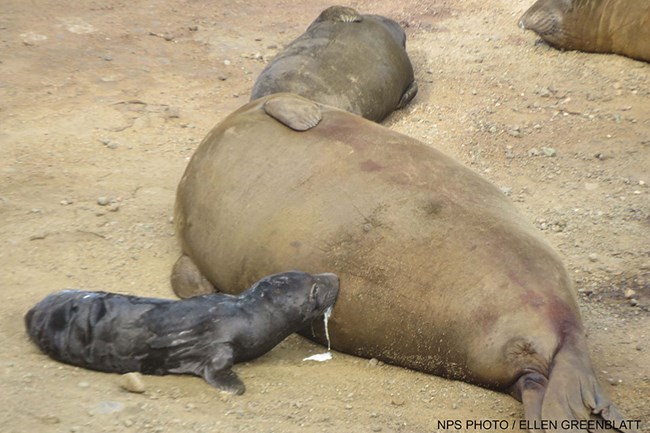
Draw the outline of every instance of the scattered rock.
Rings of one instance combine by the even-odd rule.
[[[517,125],[510,125],[506,131],[508,134],[514,137],[520,137],[521,135],[520,127]]]
[[[622,380],[620,379],[616,379],[612,377],[608,377],[607,380],[610,385],[615,386],[616,386],[622,383]]]
[[[110,149],[115,149],[119,146],[117,142],[114,141],[107,138],[102,138],[101,137],[100,142]]]
[[[632,289],[627,289],[624,295],[626,299],[628,299],[632,298],[636,295],[636,291]]]
[[[124,410],[124,404],[114,401],[103,401],[94,406],[88,413],[92,416],[95,415],[100,415],[111,414],[120,412]]]
[[[171,107],[169,106],[165,108],[164,113],[165,117],[169,119],[178,118],[180,117],[180,109],[177,107]]]
[[[142,374],[137,372],[130,372],[122,375],[121,387],[127,391],[133,393],[144,393],[146,389],[143,379]]]
[[[371,358],[369,361],[370,366],[377,366],[379,361],[375,358]]]
[[[598,255],[594,253],[592,253],[588,255],[588,257],[589,261],[593,262],[597,262],[599,259]]]
[[[110,199],[109,198],[104,196],[101,196],[97,198],[97,204],[101,206],[106,206],[110,203]]]
[[[542,147],[542,151],[545,156],[548,157],[555,157],[556,155],[556,151],[554,148],[550,147]]]

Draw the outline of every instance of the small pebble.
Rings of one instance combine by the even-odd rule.
[[[371,358],[369,361],[369,364],[372,366],[377,366],[379,361],[375,358]]]
[[[130,372],[122,375],[121,387],[129,392],[136,393],[144,393],[146,389],[141,373],[135,372]]]
[[[546,157],[552,157],[556,156],[556,151],[554,148],[550,147],[544,147],[543,146],[542,151]]]
[[[104,401],[95,405],[88,413],[90,416],[97,415],[102,415],[115,413],[120,412],[124,409],[124,404],[119,402],[111,401]]]
[[[59,424],[61,421],[59,417],[51,415],[47,415],[40,418],[43,423],[46,424],[52,425],[57,424]]]
[[[540,153],[539,149],[535,148],[531,148],[528,152],[528,155],[531,156],[539,156],[540,154]]]
[[[514,137],[519,137],[521,136],[520,127],[517,125],[511,125],[513,126],[509,126],[506,132],[510,135]]]
[[[597,262],[598,260],[599,259],[597,254],[593,253],[592,253],[588,255],[588,259],[592,262]]]
[[[97,204],[101,206],[105,206],[109,204],[110,202],[109,198],[104,196],[101,196],[97,198]]]
[[[626,299],[628,299],[632,298],[636,295],[636,291],[632,289],[628,289],[626,290],[624,295]]]
[[[180,110],[178,107],[174,107],[168,106],[165,110],[165,117],[170,119],[175,118],[179,118],[180,116]]]
[[[611,384],[609,385],[616,386],[622,383],[622,381],[621,379],[617,379],[610,377],[606,380]]]

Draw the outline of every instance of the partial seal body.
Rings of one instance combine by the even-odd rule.
[[[405,106],[417,93],[412,66],[405,49],[406,35],[398,23],[385,17],[374,15],[360,15],[353,9],[338,6],[334,6],[323,11],[304,33],[280,52],[262,72],[254,86],[251,100],[275,93],[290,92],[321,103],[334,106],[375,121],[380,121],[397,108]]]
[[[650,3],[646,0],[537,0],[520,19],[519,24],[522,28],[532,30],[548,43],[556,48],[601,53],[614,53],[645,61],[650,63]]]
[[[152,375],[179,374],[191,374],[203,377],[210,384],[225,391],[237,394],[244,393],[244,385],[230,368],[235,363],[246,361],[263,355],[292,333],[306,326],[334,303],[338,290],[338,278],[332,274],[312,275],[300,272],[287,272],[263,278],[238,296],[219,293],[191,298],[182,301],[139,297],[102,292],[67,290],[49,295],[36,305],[26,314],[25,321],[28,334],[41,350],[56,360],[82,367],[109,372],[123,373],[136,371]]]
[[[570,279],[557,253],[539,236],[538,230],[520,216],[500,190],[474,172],[430,146],[349,113],[320,105],[288,93],[255,100],[238,110],[213,129],[196,150],[178,186],[175,219],[184,252],[219,290],[232,291],[268,272],[298,267],[314,272],[335,271],[341,279],[341,289],[329,325],[333,349],[513,393],[524,402],[527,419],[589,419],[591,412],[608,419],[618,419],[618,413],[596,381],[586,346],[584,331]],[[316,125],[301,131],[301,122]],[[323,341],[322,331],[312,338]]]

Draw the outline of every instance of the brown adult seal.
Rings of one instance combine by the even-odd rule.
[[[520,27],[534,31],[550,45],[562,49],[601,53],[614,53],[645,61],[650,63],[650,2],[646,0],[538,0],[521,18],[519,22]]]
[[[185,255],[190,256],[204,275],[221,290],[231,291],[264,274],[298,266],[312,272],[334,271],[341,279],[341,290],[330,321],[331,346],[337,350],[509,392],[524,402],[526,419],[554,421],[597,418],[619,423],[623,420],[594,375],[574,290],[558,254],[542,239],[537,229],[520,216],[500,190],[466,167],[425,144],[347,112],[317,104],[294,95],[280,94],[254,101],[234,112],[208,134],[190,161],[177,191],[176,222]]]
[[[375,121],[380,121],[393,111],[406,105],[418,92],[411,63],[405,49],[406,35],[398,23],[390,19],[376,15],[362,15],[349,7],[333,6],[323,11],[304,33],[282,50],[261,73],[254,86],[251,99],[282,92],[291,92],[315,101],[349,111]]]
[[[180,300],[148,298],[111,293],[75,290],[64,290],[49,295],[29,310],[25,317],[25,324],[29,335],[42,351],[59,361],[100,371],[122,373],[137,371],[148,374],[191,374],[203,377],[207,382],[223,391],[241,395],[245,389],[244,384],[231,369],[233,364],[257,358],[270,350],[292,333],[308,325],[332,306],[338,293],[339,283],[337,276],[332,274],[311,275],[303,272],[291,271],[265,277],[237,296],[217,293]]]

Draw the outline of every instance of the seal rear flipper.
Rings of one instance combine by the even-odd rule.
[[[179,298],[183,299],[195,296],[210,294],[215,292],[215,288],[209,280],[203,275],[190,257],[186,255],[182,255],[174,264],[171,275],[171,285],[174,292]]]
[[[546,377],[539,373],[535,372],[531,372],[525,374],[519,378],[514,387],[514,394],[517,399],[521,400],[524,406],[524,418],[533,425],[541,425],[541,420],[542,406],[545,392],[548,381]]]
[[[580,424],[571,421],[593,421],[592,427],[600,431],[623,432],[635,431],[627,428],[630,424],[614,405],[599,384],[595,376],[587,351],[585,341],[579,341],[572,344],[565,342],[555,356],[551,365],[549,378],[546,384],[541,405],[541,421],[556,421],[558,431],[587,431],[580,428]],[[528,402],[524,399],[526,392],[525,386],[522,393],[526,415],[536,416],[539,394],[539,390],[528,394]],[[543,380],[537,382],[543,385]]]
[[[416,95],[418,91],[418,86],[416,81],[413,81],[406,90],[403,94],[396,108],[401,109],[405,107]]]
[[[317,125],[322,119],[322,114],[318,104],[307,99],[291,94],[281,94],[268,100],[264,104],[264,109],[267,114],[290,128],[297,131],[305,131],[310,129]]]
[[[245,385],[231,369],[234,362],[234,353],[232,345],[224,343],[218,345],[216,352],[208,362],[204,364],[200,374],[208,383],[222,391],[237,395],[242,395],[245,391]]]

